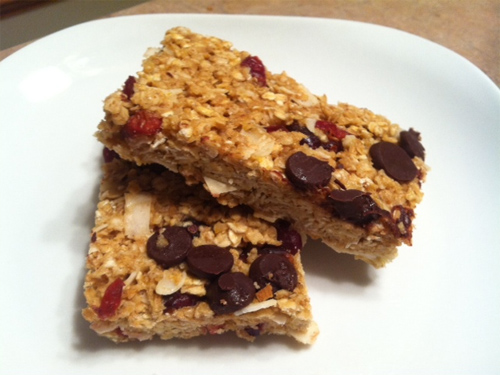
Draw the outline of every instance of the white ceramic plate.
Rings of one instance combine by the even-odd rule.
[[[500,207],[500,94],[498,88],[475,66],[447,49],[406,33],[378,26],[338,20],[240,16],[150,15],[97,21],[76,26],[37,41],[0,63],[0,328],[1,372],[11,374],[259,374],[263,373],[358,374],[498,373],[500,369],[500,248],[498,240]],[[81,317],[84,265],[97,195],[101,147],[92,136],[102,115],[102,100],[139,69],[143,53],[149,46],[158,46],[166,29],[180,25],[232,41],[236,48],[257,54],[272,72],[284,70],[318,94],[327,93],[330,102],[345,101],[385,115],[405,128],[413,127],[422,133],[431,171],[424,187],[426,198],[418,209],[413,248],[402,248],[400,257],[385,269],[375,270],[346,256],[340,256],[314,242],[302,253],[315,316],[322,332],[316,344],[308,349],[282,337],[261,337],[253,345],[230,336],[116,345],[96,336]]]

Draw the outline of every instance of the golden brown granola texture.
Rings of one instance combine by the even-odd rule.
[[[231,272],[241,272],[248,275],[250,265],[258,256],[257,249],[265,244],[279,245],[276,228],[263,220],[254,217],[248,209],[240,207],[230,208],[219,205],[201,186],[186,186],[182,177],[159,166],[140,167],[116,158],[111,162],[104,164],[104,172],[87,261],[87,273],[84,286],[88,307],[83,310],[83,315],[94,331],[116,342],[135,340],[147,340],[159,335],[160,339],[183,338],[234,331],[239,337],[252,341],[260,334],[273,334],[288,335],[305,344],[313,343],[319,331],[313,320],[299,253],[289,257],[298,273],[298,285],[293,291],[284,290],[270,291],[263,288],[257,292],[255,300],[246,307],[234,313],[215,315],[204,298],[209,281],[195,276],[189,272],[185,262],[166,269],[160,266],[146,254],[146,241],[156,229],[168,226],[189,226],[195,224],[199,232],[193,239],[193,246],[212,244],[229,249],[235,260]],[[122,280],[124,285],[118,310],[110,316],[103,318],[99,316],[99,309],[108,286],[118,279]],[[197,305],[168,310],[163,300],[175,292],[200,297]]]
[[[298,191],[285,177],[285,165],[288,158],[299,151],[329,163],[335,170],[325,190],[354,189],[368,193],[381,209],[399,216],[398,206],[413,211],[422,198],[421,184],[425,181],[427,167],[422,159],[414,157],[413,162],[419,171],[418,177],[407,183],[400,183],[391,178],[381,169],[374,168],[369,153],[370,147],[381,140],[397,144],[401,128],[381,115],[347,104],[330,105],[325,96],[316,96],[285,73],[276,74],[266,71],[267,86],[260,85],[242,62],[250,53],[235,50],[229,42],[197,34],[180,26],[167,32],[160,48],[147,50],[142,71],[138,72],[133,95],[129,100],[121,89],[106,98],[104,106],[106,117],[99,126],[98,139],[121,156],[138,164],[158,163],[183,175],[189,184],[204,182],[205,186],[223,205],[234,206],[244,203],[250,205],[260,217],[271,221],[282,218],[293,222],[296,228],[313,238],[319,238],[338,252],[348,253],[379,268],[397,256],[397,247],[403,243],[410,245],[412,228],[399,227],[400,234],[381,220],[366,226],[355,225],[337,217],[324,205],[325,196],[323,191]],[[306,127],[322,140],[327,141],[327,135],[313,125],[318,120],[331,122],[350,134],[342,140],[343,152],[328,151],[321,147],[314,149],[300,142],[308,136],[296,131],[268,131],[270,127],[289,126],[296,122]],[[122,130],[134,114],[145,109],[162,119],[161,131],[151,136],[125,137]]]

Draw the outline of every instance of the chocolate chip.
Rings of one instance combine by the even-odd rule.
[[[409,131],[402,131],[400,134],[399,146],[403,148],[410,157],[412,158],[416,156],[421,158],[423,161],[425,158],[425,150],[423,146],[420,142],[420,133],[411,128]]]
[[[271,283],[274,291],[283,289],[293,291],[297,285],[298,280],[297,273],[293,264],[285,255],[271,253],[262,255],[255,260],[250,267],[249,274],[250,278],[254,281],[262,288]]]
[[[384,170],[388,176],[399,182],[408,182],[414,179],[418,175],[418,170],[409,156],[401,147],[393,143],[383,141],[376,144],[372,145],[369,152],[372,159],[373,164],[375,168]]]
[[[173,226],[174,227],[166,227],[157,231],[149,238],[146,246],[148,256],[156,261],[160,265],[165,268],[168,268],[179,264],[183,262],[192,246],[192,237],[185,228]]]
[[[333,169],[328,163],[307,155],[302,152],[297,152],[287,159],[285,172],[286,176],[295,187],[302,190],[308,190],[326,186],[330,181]]]
[[[352,223],[360,225],[366,224],[376,219],[382,214],[382,211],[368,194],[362,191],[352,189],[348,190],[335,190],[330,193],[329,198],[329,203],[333,208],[334,211],[337,216]]]
[[[241,272],[237,272],[233,273],[224,273],[207,287],[207,301],[211,309],[218,315],[232,313],[243,308],[251,303],[255,296],[255,288],[252,280]]]
[[[234,261],[232,254],[230,253],[228,249],[223,248],[213,245],[202,245],[191,249],[187,255],[187,263],[190,271],[195,275],[202,278],[212,278],[228,271],[232,268]]]
[[[391,216],[394,221],[394,230],[400,237],[407,238],[411,239],[412,231],[411,232],[412,221],[414,217],[414,212],[411,208],[407,208],[401,205],[397,205],[392,208],[391,212]]]

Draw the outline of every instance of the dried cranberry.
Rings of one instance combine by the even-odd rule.
[[[298,281],[297,273],[294,266],[287,256],[280,254],[265,254],[260,256],[254,261],[250,267],[249,274],[250,278],[261,288],[265,287],[268,283],[272,285],[274,291],[283,289],[293,291],[297,285]]]
[[[123,135],[126,137],[130,137],[137,136],[141,135],[150,136],[157,134],[161,130],[162,124],[162,120],[160,117],[153,113],[145,110],[141,110],[136,113],[130,117],[128,121],[125,125],[123,129]]]
[[[259,57],[255,56],[249,56],[243,60],[241,64],[242,66],[250,68],[250,74],[256,79],[260,86],[266,86],[267,84],[265,67]]]
[[[277,228],[277,236],[278,240],[282,242],[281,247],[285,249],[289,253],[293,255],[297,254],[302,248],[302,237],[299,232],[298,232],[292,228],[290,223],[283,220],[277,222],[276,226]]]
[[[290,131],[299,132],[309,137],[310,136],[314,135],[314,133],[310,131],[307,127],[300,125],[300,123],[296,120],[294,120],[291,125],[287,126]]]
[[[163,303],[165,308],[164,313],[172,314],[174,311],[184,307],[194,306],[201,301],[201,297],[186,293],[182,293],[178,291],[170,295],[163,297]]]
[[[134,86],[136,82],[136,78],[132,76],[129,76],[125,82],[124,87],[122,91],[128,100],[130,100],[134,93]]]
[[[200,233],[199,228],[199,226],[195,224],[191,224],[186,228],[189,233],[194,237],[198,237]]]
[[[96,312],[97,312],[99,319],[103,320],[111,317],[115,314],[119,307],[122,299],[122,292],[125,285],[121,279],[117,279],[110,284],[107,288],[101,301],[101,303]]]
[[[342,142],[339,140],[329,140],[331,141],[322,144],[322,146],[325,150],[335,152],[335,153],[340,152],[344,150]]]
[[[315,127],[321,130],[326,134],[329,139],[335,139],[342,140],[346,136],[350,134],[346,131],[338,127],[335,123],[327,121],[319,120],[317,121],[316,122]]]
[[[105,147],[103,150],[103,158],[105,163],[108,163],[114,160],[115,159],[119,159],[119,155],[116,152]]]
[[[272,253],[279,254],[283,254],[287,253],[293,255],[297,254],[298,252],[302,250],[302,239],[301,235],[297,231],[292,228],[290,223],[284,220],[278,220],[275,225],[277,230],[277,239],[283,243],[279,246],[271,245],[266,245],[259,249],[259,254],[268,254]]]
[[[256,337],[260,335],[261,331],[263,328],[263,324],[261,323],[256,326],[258,327],[247,327],[245,328],[245,332],[249,335],[253,337]]]
[[[288,127],[282,124],[278,124],[280,125],[273,125],[266,128],[266,130],[268,133],[272,133],[278,131],[288,131]]]
[[[329,137],[329,142],[322,142],[320,138],[312,132],[306,127],[301,125],[296,121],[295,121],[288,127],[290,131],[300,132],[308,137],[303,139],[300,142],[301,145],[305,144],[311,148],[314,149],[321,147],[328,151],[337,152],[343,151],[343,146],[340,140],[342,138],[333,138],[331,135],[332,132],[343,137],[346,135],[342,135],[344,131],[338,128],[332,123],[324,121],[317,121],[315,126],[326,132]],[[344,132],[348,135],[350,133]],[[317,124],[321,124],[318,126]],[[333,131],[330,129],[334,129]]]
[[[323,146],[323,144],[320,139],[320,138],[313,134],[313,135],[310,136],[301,140],[300,143],[301,145],[305,144],[311,148],[314,149],[316,149],[322,146]]]

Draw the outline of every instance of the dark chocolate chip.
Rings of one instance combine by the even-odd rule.
[[[251,303],[255,296],[255,288],[252,280],[247,276],[240,272],[236,272],[234,273],[225,273],[211,283],[207,288],[207,300],[210,307],[217,315],[232,313],[243,308]]]
[[[411,128],[409,131],[402,131],[400,134],[399,146],[403,148],[410,157],[412,158],[416,156],[421,158],[423,161],[425,158],[425,150],[423,146],[420,142],[420,133]]]
[[[287,177],[294,186],[299,189],[304,190],[314,189],[326,186],[330,181],[333,169],[328,163],[307,155],[302,152],[297,152],[287,159],[285,173]]]
[[[259,256],[250,266],[249,274],[250,278],[254,281],[262,288],[271,283],[274,291],[282,289],[293,291],[297,285],[298,279],[297,273],[293,264],[285,255],[271,253]]]
[[[375,168],[384,170],[388,176],[399,182],[408,182],[413,180],[418,174],[418,170],[409,156],[401,147],[393,143],[382,141],[371,146],[369,153],[372,159],[373,164]]]
[[[192,246],[192,238],[188,231],[185,228],[173,226],[174,227],[166,227],[157,231],[148,239],[147,246],[147,252],[148,256],[156,261],[160,265],[165,268],[168,268],[179,264],[183,262]]]
[[[411,208],[407,208],[401,205],[397,205],[392,208],[391,212],[391,216],[394,221],[394,230],[400,237],[407,238],[411,239],[412,231],[411,229],[412,225],[412,221],[414,217],[414,212]]]
[[[362,225],[372,221],[379,217],[381,215],[382,211],[368,194],[362,191],[351,189],[349,190],[335,190],[330,193],[329,197],[329,201],[336,215],[341,218],[355,224]]]
[[[191,249],[187,255],[187,264],[191,272],[195,275],[202,278],[212,278],[228,271],[232,268],[234,261],[233,257],[229,250],[213,245],[202,245]]]

